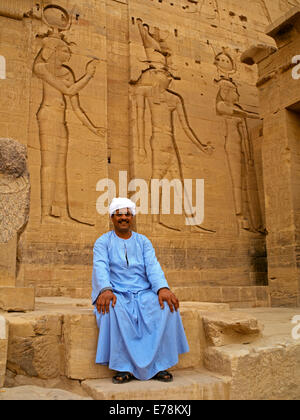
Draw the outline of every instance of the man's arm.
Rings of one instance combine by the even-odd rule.
[[[156,293],[158,293],[159,289],[165,288],[169,288],[168,284],[163,271],[156,257],[154,248],[153,248],[152,244],[148,238],[144,237],[144,249],[143,247],[144,255],[144,260],[147,277],[152,287],[152,290]]]
[[[106,238],[102,236],[102,237],[97,240],[94,246],[93,255],[93,263],[92,286],[92,303],[95,304],[96,300],[103,289],[108,289],[112,290],[112,286],[110,282],[110,277],[109,260],[107,247]]]

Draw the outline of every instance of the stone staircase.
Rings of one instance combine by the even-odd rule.
[[[229,303],[189,302],[182,302],[180,310],[191,352],[180,356],[178,364],[171,369],[175,379],[170,383],[164,383],[154,380],[140,382],[136,380],[119,386],[112,383],[111,378],[114,373],[104,366],[96,365],[94,361],[98,336],[98,330],[92,308],[88,299],[56,298],[37,298],[35,311],[24,313],[1,313],[0,318],[4,320],[0,336],[0,386],[11,387],[21,385],[35,385],[52,388],[57,387],[68,391],[74,389],[77,394],[99,400],[221,400],[251,398],[260,400],[260,395],[266,398],[285,394],[288,388],[293,386],[292,396],[300,398],[300,343],[288,342],[284,339],[284,349],[282,343],[263,341],[260,326],[255,317],[244,311],[231,310]],[[280,392],[277,392],[277,383],[281,383]]]

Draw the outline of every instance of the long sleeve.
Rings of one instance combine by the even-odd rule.
[[[149,239],[145,237],[144,244],[144,259],[147,277],[152,287],[152,290],[156,293],[162,288],[166,287],[169,288],[168,284],[163,271],[156,257],[154,249]]]
[[[92,286],[92,303],[94,304],[98,296],[102,289],[107,288],[112,288],[110,281],[110,273],[108,252],[107,245],[105,238],[102,235],[96,242],[94,246],[93,255],[93,263]]]

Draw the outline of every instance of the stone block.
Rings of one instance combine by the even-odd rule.
[[[14,312],[20,312],[33,311],[35,306],[35,292],[34,288],[26,288],[22,287],[18,288],[14,287],[0,287],[0,309],[5,311]]]
[[[194,369],[190,370],[179,370],[174,373],[174,380],[170,383],[165,383],[154,380],[144,381],[133,381],[127,384],[121,386],[117,386],[108,379],[88,380],[82,383],[83,389],[96,400],[182,400],[228,400],[229,392],[229,385],[226,379],[218,377],[202,369]],[[126,414],[119,410],[118,414]],[[119,403],[119,408],[123,405]]]
[[[4,385],[4,381],[5,377],[7,360],[8,337],[8,325],[5,318],[2,316],[0,316],[0,388]]]
[[[63,331],[65,351],[65,374],[68,378],[81,380],[85,379],[104,378],[112,376],[112,372],[107,367],[95,363],[97,344],[99,331],[97,325],[95,316],[92,310],[88,310],[81,313],[71,314],[64,315]]]
[[[92,310],[82,310],[75,313],[64,314],[63,331],[65,354],[65,373],[67,377],[80,380],[85,379],[94,379],[111,377],[113,373],[105,366],[99,365],[95,363],[95,359],[99,332],[94,314]],[[201,314],[210,310],[217,311],[219,308],[223,311],[230,308],[227,304],[217,304],[190,302],[183,302],[180,306],[180,311],[185,331],[189,344],[190,352],[179,356],[179,361],[175,368],[178,369],[202,366],[203,362],[203,353],[206,347],[206,340],[203,327]]]
[[[205,332],[209,345],[215,346],[217,347],[235,343],[252,342],[260,336],[263,328],[254,316],[248,315],[244,313],[227,311],[225,312],[220,312],[210,313],[203,316],[203,323]]]
[[[61,314],[36,314],[31,316],[31,314],[25,314],[21,316],[18,314],[13,313],[5,315],[9,325],[9,338],[7,364],[8,368],[15,373],[23,375],[45,379],[54,378],[63,373],[62,362],[63,349],[61,342],[62,318]]]
[[[247,347],[238,345],[221,347],[210,347],[205,354],[205,367],[214,372],[231,378],[230,383],[230,400],[298,400],[300,393],[300,346],[295,342],[281,342],[265,344],[260,346],[252,347]]]

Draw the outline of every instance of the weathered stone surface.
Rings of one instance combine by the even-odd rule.
[[[207,369],[230,378],[230,399],[238,400],[249,399],[260,400],[279,399],[299,399],[300,391],[299,361],[300,353],[300,339],[292,339],[292,328],[296,325],[291,322],[298,314],[297,309],[281,308],[259,308],[255,309],[242,311],[247,314],[249,312],[261,323],[265,325],[262,337],[250,344],[233,344],[220,347],[210,347],[205,351],[204,364]]]
[[[129,383],[118,386],[112,383],[110,379],[87,380],[82,383],[83,388],[96,400],[181,400],[227,400],[229,387],[225,378],[219,378],[203,369],[197,369],[189,370],[180,370],[175,372],[173,382],[167,384],[155,380],[143,381],[133,381]]]
[[[5,311],[18,312],[23,312],[30,311],[34,310],[35,304],[35,292],[34,288],[25,288],[21,287],[17,288],[13,287],[0,287],[0,309]]]
[[[62,400],[90,400],[93,398],[87,397],[83,397],[74,393],[65,390],[59,389],[48,389],[40,387],[29,385],[25,385],[17,387],[9,388],[2,388],[0,391],[0,400]]]
[[[22,229],[27,222],[29,217],[30,189],[29,175],[26,161],[27,151],[25,146],[12,139],[0,138],[0,243],[6,243],[18,232]]]
[[[8,338],[8,324],[3,316],[0,315],[0,388],[3,386],[5,378],[6,370],[7,358]]]
[[[99,331],[97,326],[96,319],[92,311],[90,310],[85,313],[77,314],[66,314],[64,317],[63,330],[65,354],[65,375],[70,378],[75,379],[81,379],[111,377],[113,373],[105,366],[97,365],[95,361],[97,344]]]
[[[228,311],[230,312],[224,312],[210,313],[203,316],[203,323],[206,336],[209,344],[217,347],[227,345],[233,343],[239,343],[251,341],[251,342],[257,339],[261,335],[263,328],[259,323],[255,317],[242,313]]]
[[[231,377],[230,386],[230,400],[298,400],[300,393],[300,350],[299,343],[283,341],[282,343],[278,342],[270,342],[254,348],[244,346],[234,345],[216,348],[211,346],[205,353],[205,365],[208,369],[223,375]]]
[[[9,314],[5,316],[9,322],[10,332],[8,350],[8,360],[7,365],[9,369],[16,373],[31,376],[43,378],[54,378],[60,375],[62,368],[62,345],[61,341],[62,317],[58,314],[40,314],[36,316],[26,315]]]

